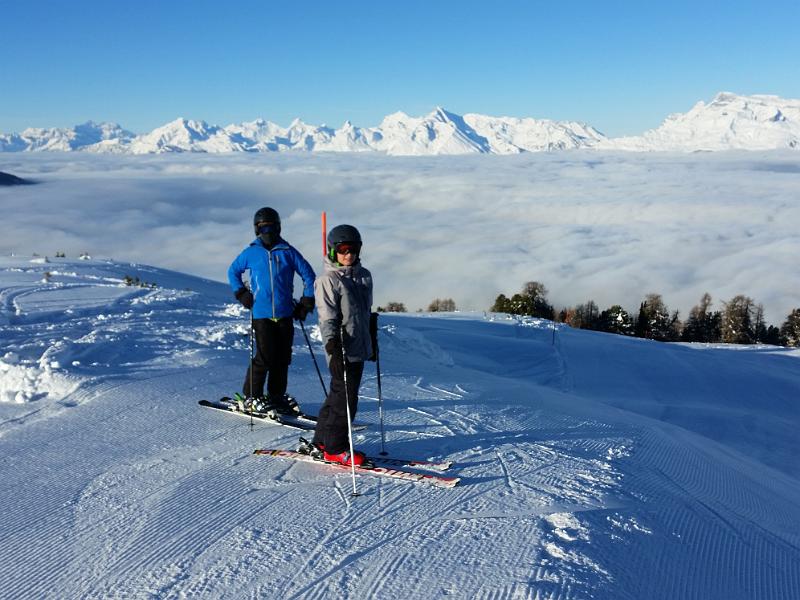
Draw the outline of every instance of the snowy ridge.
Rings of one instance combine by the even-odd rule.
[[[135,138],[134,134],[113,123],[97,123],[89,121],[70,129],[56,128],[29,128],[18,134],[0,135],[0,152],[31,151],[72,151],[76,150],[99,151],[115,151],[118,145],[128,143]]]
[[[0,257],[0,302],[3,348],[0,405],[0,506],[4,559],[0,565],[0,588],[8,598],[252,597],[287,598],[476,598],[768,600],[800,597],[800,470],[798,452],[800,353],[786,349],[665,344],[561,327],[554,336],[550,321],[485,314],[382,315],[380,333],[387,443],[391,455],[452,460],[462,484],[446,491],[359,475],[360,498],[350,498],[350,474],[319,465],[260,460],[251,454],[256,447],[294,448],[298,435],[279,426],[225,418],[197,406],[197,400],[238,389],[248,353],[245,311],[232,303],[228,286],[152,267],[110,261]],[[319,409],[322,391],[302,335],[296,336],[289,386],[309,413]],[[354,441],[369,454],[380,449],[374,365],[366,368],[357,417],[372,425]],[[307,325],[319,357],[323,347],[313,320]],[[157,287],[125,286],[126,275]]]
[[[426,116],[415,118],[401,112],[386,116],[378,127],[360,128],[347,121],[338,129],[307,124],[297,118],[286,128],[262,119],[223,127],[181,118],[138,137],[115,124],[89,122],[71,129],[28,129],[19,134],[0,135],[0,152],[37,151],[76,151],[145,154],[173,152],[203,152],[207,153],[305,151],[310,152],[352,152],[375,151],[394,155],[512,154],[585,148],[633,151],[709,151],[735,149],[762,150],[800,147],[800,101],[765,95],[742,96],[723,91],[709,103],[699,102],[688,112],[670,115],[659,128],[634,137],[609,138],[585,123],[509,117],[494,117],[471,113],[461,116],[438,107]]]
[[[338,129],[307,124],[297,118],[286,128],[262,119],[221,127],[204,122],[180,118],[143,135],[136,136],[113,124],[88,124],[71,129],[30,129],[20,134],[0,135],[0,152],[35,151],[53,150],[143,154],[178,152],[199,152],[210,153],[304,151],[311,152],[352,152],[375,151],[395,155],[426,155],[483,153],[510,154],[531,151],[589,147],[605,137],[586,124],[529,119],[497,118],[471,114],[463,117],[438,107],[426,116],[417,119],[400,112],[387,116],[377,128],[360,128],[347,121]],[[89,135],[80,132],[88,129],[95,133]]]
[[[724,92],[719,94],[709,103],[699,102],[688,112],[670,115],[659,128],[645,132],[642,136],[604,140],[597,145],[597,149],[643,151],[713,151],[733,149],[760,150],[800,148],[800,100],[789,100],[769,95],[742,96]]]

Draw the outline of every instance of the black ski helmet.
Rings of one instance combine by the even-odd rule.
[[[278,213],[275,209],[268,207],[263,207],[256,212],[254,216],[253,222],[255,230],[255,234],[258,235],[259,233],[257,225],[263,222],[277,224],[277,233],[280,234],[280,217]]]
[[[338,244],[345,243],[349,243],[356,244],[359,249],[359,253],[362,245],[362,240],[359,231],[352,225],[343,224],[337,226],[330,230],[327,237],[328,255],[331,260],[336,261],[335,249]]]

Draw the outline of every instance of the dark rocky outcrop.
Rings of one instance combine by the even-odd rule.
[[[0,171],[0,186],[25,185],[34,183],[34,182],[20,178],[11,174]]]

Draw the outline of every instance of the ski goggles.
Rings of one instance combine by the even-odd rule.
[[[337,254],[345,255],[350,254],[358,254],[360,250],[361,245],[357,243],[346,242],[342,242],[335,246],[335,250]]]
[[[256,227],[258,233],[261,234],[278,233],[278,225],[274,223],[263,222],[257,224]]]

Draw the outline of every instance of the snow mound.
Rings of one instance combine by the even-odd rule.
[[[27,361],[21,361],[18,355],[12,352],[7,352],[0,360],[0,403],[26,404],[35,400],[45,399],[55,401],[64,399],[76,390],[81,384],[82,379],[57,372],[62,366],[56,361],[49,361],[45,359],[37,363],[31,364]]]

